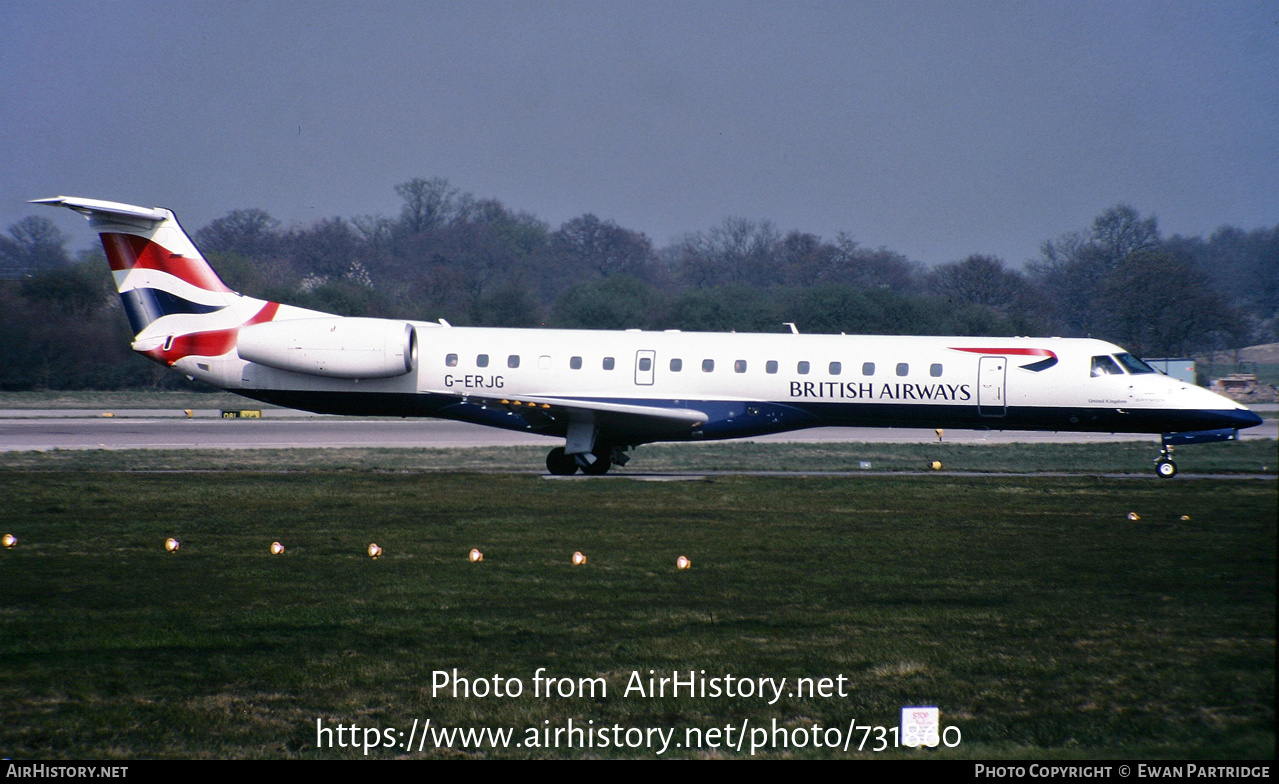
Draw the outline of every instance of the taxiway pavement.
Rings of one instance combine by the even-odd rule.
[[[391,448],[451,448],[522,445],[554,446],[559,439],[436,419],[394,419],[321,416],[284,409],[264,409],[262,419],[223,419],[219,410],[197,410],[189,417],[181,410],[118,410],[110,412],[62,409],[58,410],[0,410],[0,451],[29,451],[105,449],[268,449],[382,447]],[[769,442],[865,442],[934,443],[938,437],[933,429],[899,428],[820,428],[759,437],[751,440]],[[951,443],[1073,443],[1131,441],[1158,442],[1158,436],[1141,434],[1062,433],[1015,431],[975,431],[946,429],[942,440]],[[1241,438],[1279,438],[1279,420],[1267,419],[1263,425],[1241,432]]]

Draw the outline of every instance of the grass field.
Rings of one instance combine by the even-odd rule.
[[[169,409],[180,411],[189,408],[201,409],[244,408],[249,401],[245,397],[218,390],[205,392],[146,390],[121,390],[117,391],[51,391],[29,392],[0,392],[0,409]],[[252,401],[252,407],[269,409],[277,407]]]
[[[720,442],[716,443],[647,445],[634,451],[634,460],[625,468],[614,468],[613,475],[651,474],[657,472],[772,471],[842,472],[925,471],[936,460],[948,471],[977,472],[1061,472],[1091,474],[1128,473],[1152,478],[1157,442],[1125,442],[1061,444],[906,444],[839,442],[805,444],[781,443]],[[386,449],[104,450],[55,450],[47,452],[0,452],[0,469],[67,471],[129,470],[134,471],[294,471],[407,472],[514,471],[535,474],[544,470],[545,446],[513,447],[421,449]],[[1176,453],[1177,465],[1184,474],[1255,474],[1274,476],[1279,465],[1279,452],[1272,438],[1181,447]]]
[[[332,470],[120,472],[92,466],[70,467],[53,463],[0,469],[0,526],[20,540],[0,557],[0,757],[359,757],[360,750],[317,747],[316,723],[408,732],[415,719],[439,727],[513,727],[521,747],[375,748],[367,756],[655,757],[656,748],[529,748],[527,732],[568,726],[674,729],[677,744],[689,729],[782,727],[794,742],[816,729],[897,725],[903,705],[936,705],[963,737],[957,748],[883,751],[900,757],[1031,758],[1158,757],[1274,757],[1276,482],[1272,479],[1158,481],[1144,477],[722,477],[676,482],[550,481],[531,475]],[[623,694],[634,673],[650,672],[789,679],[782,698]],[[519,698],[432,695],[433,673],[455,669],[468,679],[519,678],[527,691]],[[539,666],[555,677],[601,679],[607,695],[531,697]],[[860,728],[849,751],[770,741],[755,756],[873,757],[874,732],[859,754]],[[794,678],[843,676],[846,696],[795,696]],[[704,735],[699,743],[666,749],[662,756],[750,756]],[[377,562],[364,553],[374,540],[386,550]],[[162,549],[169,535],[183,543],[177,555]],[[287,545],[284,556],[267,554],[273,539]],[[681,553],[693,560],[688,572],[673,567]],[[576,549],[590,558],[585,566],[570,565]],[[467,562],[472,547],[484,551],[483,563]]]

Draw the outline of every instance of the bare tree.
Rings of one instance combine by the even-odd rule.
[[[1161,243],[1155,217],[1142,219],[1138,211],[1130,206],[1121,204],[1103,211],[1094,221],[1089,231],[1064,235],[1057,240],[1045,243],[1041,248],[1042,260],[1028,265],[1031,275],[1051,305],[1055,319],[1067,334],[1098,335],[1107,334],[1111,328],[1101,310],[1095,307],[1095,300],[1108,278],[1130,254],[1157,249]]]
[[[436,177],[428,179],[416,178],[396,186],[395,191],[404,201],[401,213],[400,227],[410,234],[418,234],[442,226],[454,218],[458,209],[461,192],[456,188],[452,187],[446,178]]]
[[[782,241],[779,253],[785,285],[798,286],[809,286],[818,284],[828,278],[834,265],[837,252],[835,248],[824,242],[817,235],[792,231]]]
[[[201,249],[208,251],[238,253],[248,258],[261,259],[278,253],[281,249],[282,237],[278,231],[280,222],[262,209],[253,208],[233,210],[196,232],[195,239]]]
[[[68,265],[71,261],[65,248],[66,238],[52,221],[41,216],[29,216],[8,227],[9,237],[0,237],[0,276],[11,278],[24,277],[42,270],[55,269]]]
[[[827,281],[863,289],[885,289],[900,293],[914,292],[918,290],[924,273],[923,265],[886,248],[873,249],[863,248],[848,234],[841,232],[837,237],[834,246],[835,252]]]
[[[604,277],[614,274],[623,274],[642,279],[648,277],[654,258],[652,244],[644,234],[624,229],[612,221],[603,221],[593,214],[586,214],[566,222],[550,238],[550,251],[554,264],[564,266],[556,271],[580,282],[591,277]]]
[[[687,282],[699,288],[732,284],[743,284],[761,287],[769,287],[782,283],[780,258],[781,235],[770,221],[755,221],[738,217],[729,217],[706,232],[697,232],[686,236],[679,244],[680,264]]]
[[[1160,235],[1155,216],[1143,219],[1136,209],[1126,204],[1119,204],[1104,211],[1093,221],[1090,240],[1100,247],[1110,261],[1114,263],[1134,252],[1154,248],[1160,243]]]
[[[1006,269],[1002,260],[996,257],[974,254],[961,261],[939,265],[928,275],[928,287],[931,293],[956,303],[986,306],[1002,314],[1021,312],[1029,299],[1031,287],[1025,277],[1016,271]]]
[[[292,230],[289,235],[292,263],[295,270],[305,278],[320,281],[347,277],[362,283],[361,268],[358,264],[361,260],[361,242],[351,224],[339,217],[319,220],[309,228]]]
[[[1241,331],[1243,320],[1213,288],[1204,275],[1196,269],[1185,255],[1159,249],[1129,253],[1104,280],[1095,298],[1095,306],[1107,337],[1145,355],[1184,356],[1196,351],[1215,348],[1222,336]]]

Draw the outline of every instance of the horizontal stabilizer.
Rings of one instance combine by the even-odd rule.
[[[164,210],[93,199],[60,196],[50,198],[33,200],[29,203],[68,207],[90,218],[97,214],[152,221],[162,221],[171,217],[169,212]]]

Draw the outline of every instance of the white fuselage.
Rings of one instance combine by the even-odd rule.
[[[1093,375],[1093,358],[1123,354],[1121,347],[1095,339],[933,337],[471,328],[410,321],[416,331],[419,355],[415,371],[391,378],[341,378],[286,371],[245,361],[233,353],[215,359],[186,357],[174,366],[198,378],[257,397],[319,411],[443,416],[538,432],[561,433],[566,418],[554,419],[558,409],[591,404],[699,411],[706,417],[675,424],[658,419],[647,436],[639,420],[612,424],[622,442],[732,437],[823,425],[869,425],[1151,432],[1169,432],[1231,426],[1231,417],[1247,409],[1210,392],[1159,373]],[[553,420],[523,421],[531,399]],[[1049,356],[1057,361],[1036,369]],[[282,309],[276,323],[290,315]]]
[[[133,349],[202,381],[266,401],[317,412],[363,415],[432,416],[564,437],[566,445],[547,456],[551,473],[603,472],[631,446],[656,441],[738,437],[827,425],[896,426],[1163,433],[1160,475],[1176,473],[1168,456],[1175,444],[1227,440],[1261,419],[1228,399],[1160,374],[1113,344],[1091,339],[927,337],[472,328],[400,320],[345,318],[244,296],[226,287],[167,209],[61,196],[37,201],[83,213],[100,235],[124,308],[134,329]]]

